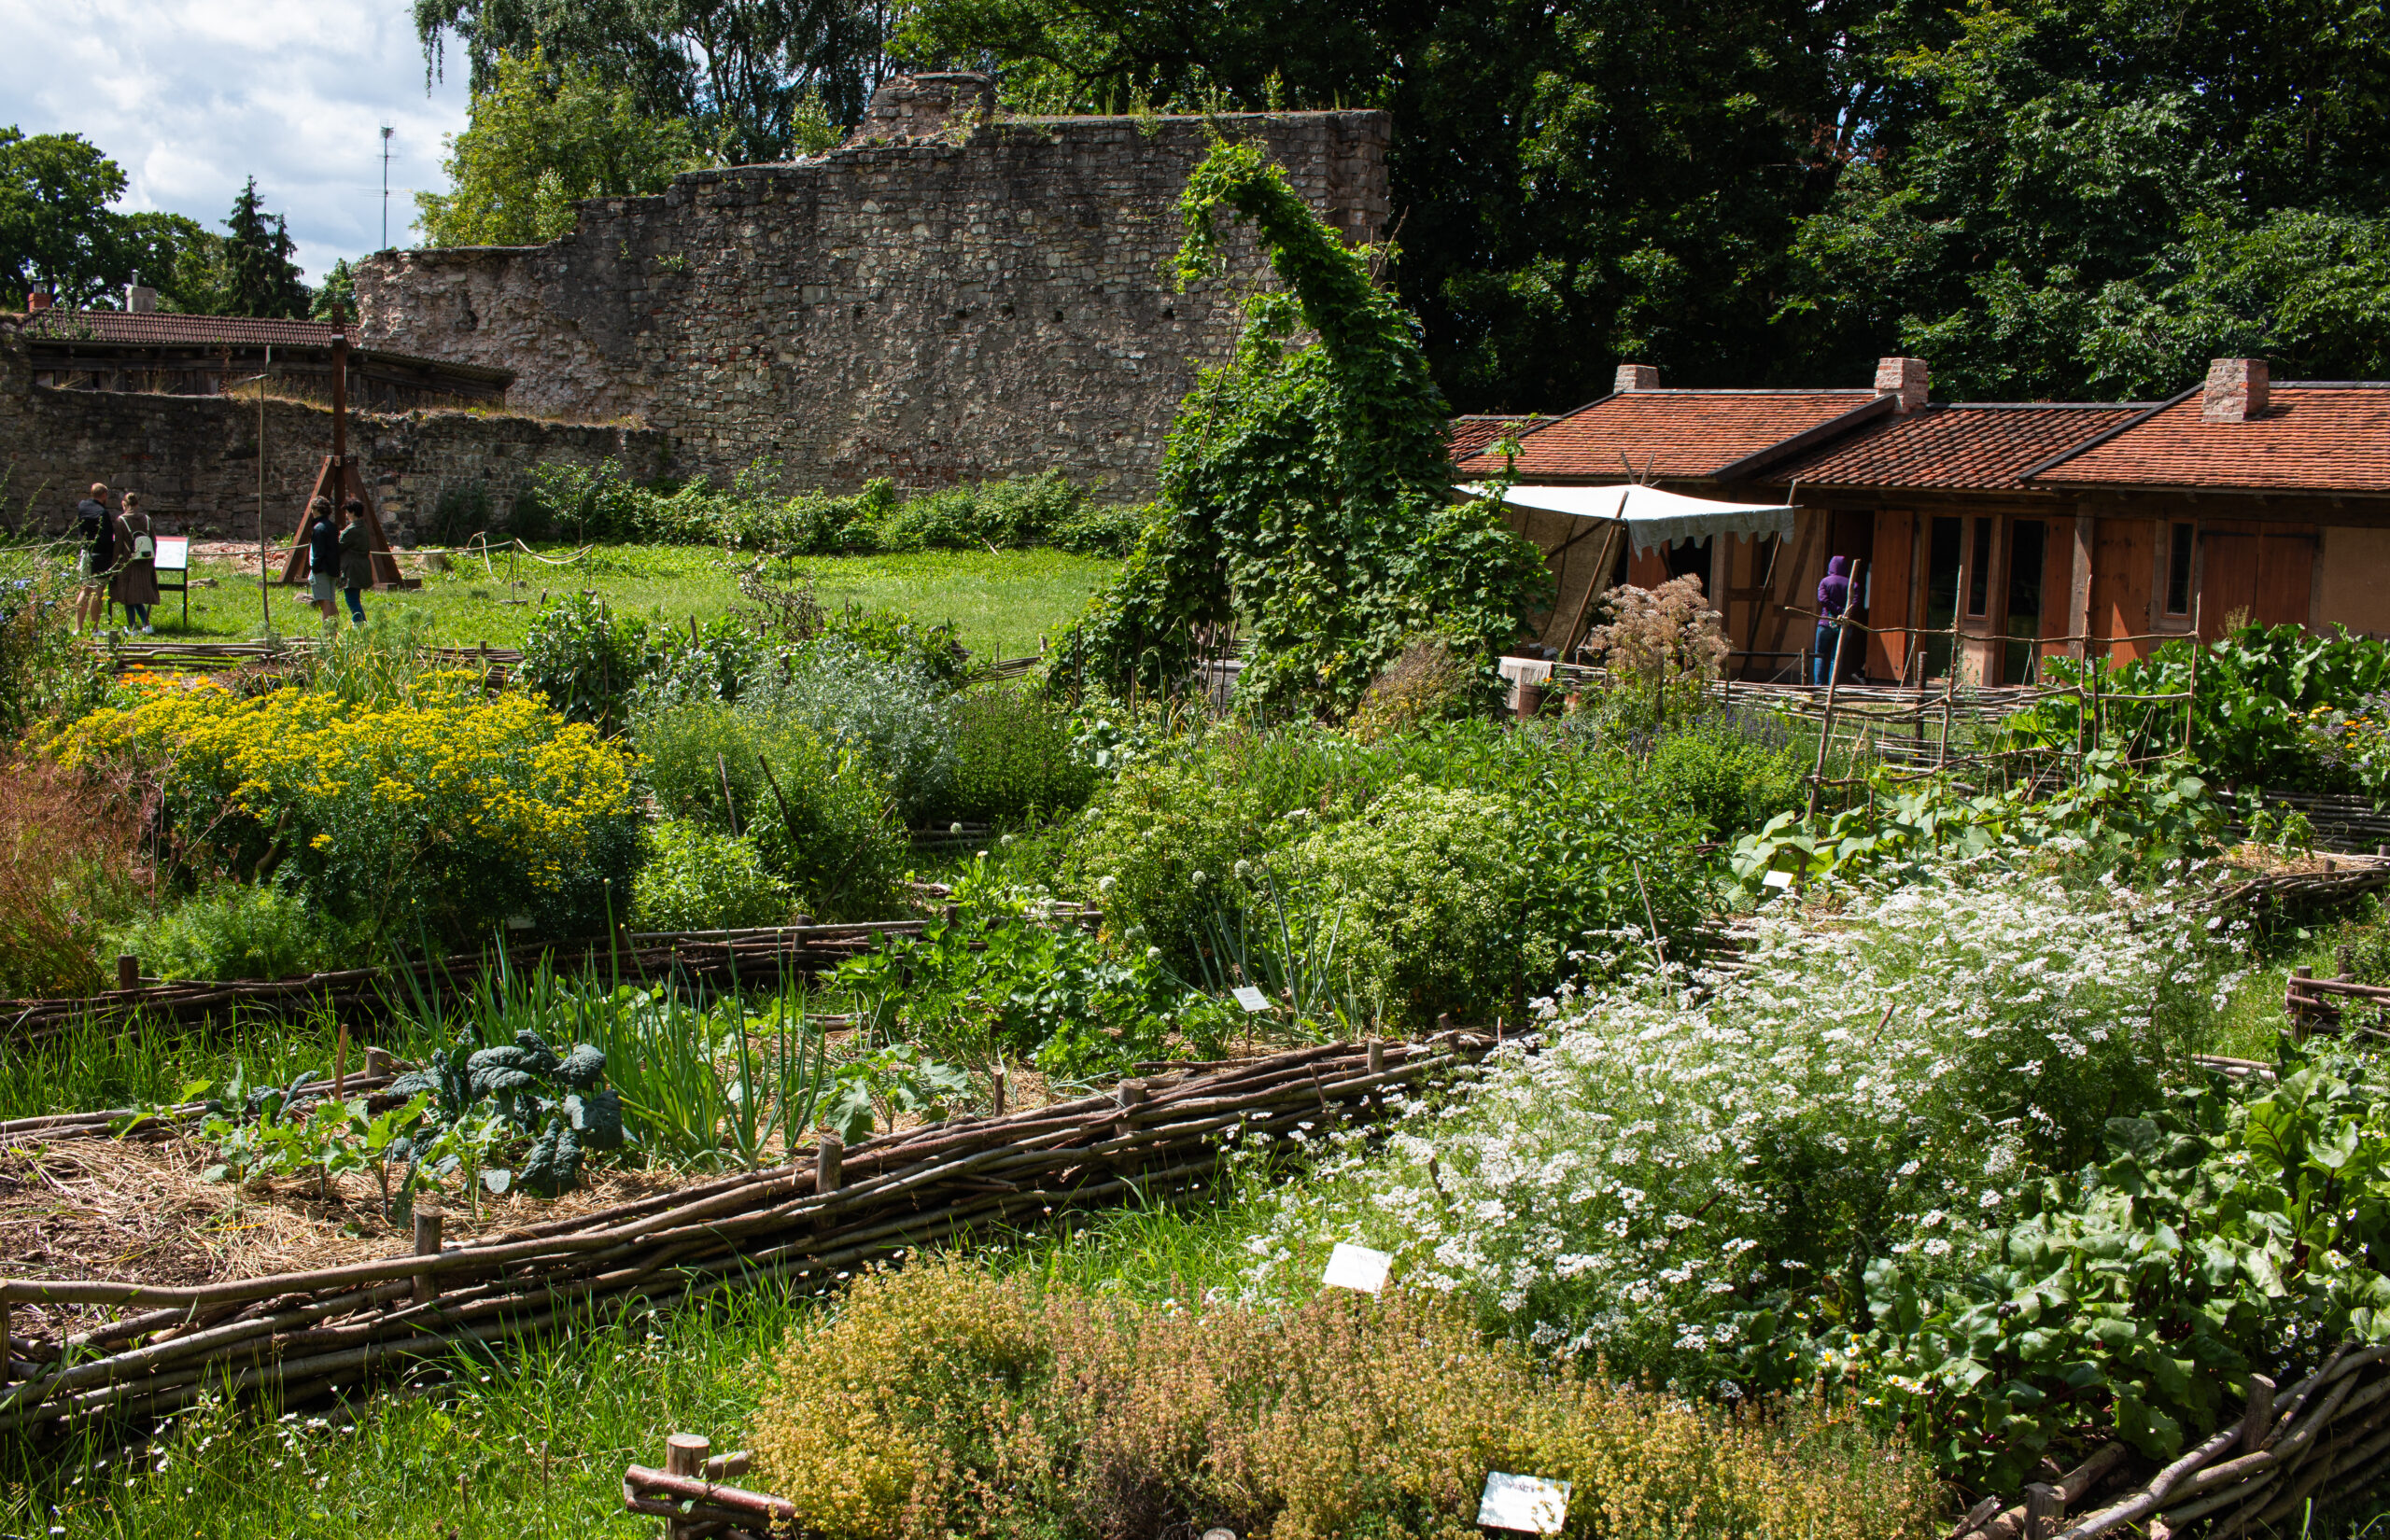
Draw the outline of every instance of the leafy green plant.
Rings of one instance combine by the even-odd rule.
[[[937,816],[992,820],[1016,820],[1074,814],[1087,803],[1101,779],[1100,771],[1077,750],[1078,725],[1070,713],[1045,693],[1015,684],[990,684],[959,694],[948,710],[955,735],[954,764],[949,791]]]
[[[518,1169],[468,1171],[498,1192],[513,1183],[542,1197],[554,1197],[578,1184],[583,1150],[618,1148],[624,1141],[624,1106],[619,1091],[603,1085],[608,1059],[603,1050],[584,1042],[560,1057],[536,1030],[518,1029],[513,1043],[477,1048],[462,1040],[430,1054],[424,1068],[401,1076],[388,1089],[389,1096],[428,1096],[429,1122],[442,1130],[471,1123],[478,1131],[493,1115],[501,1128],[492,1137],[530,1141]]]
[[[519,677],[567,721],[591,723],[610,735],[623,725],[628,702],[654,662],[649,623],[639,616],[621,613],[594,595],[575,593],[543,607],[529,625],[523,646]]]
[[[769,926],[785,922],[793,909],[788,885],[769,871],[754,841],[724,834],[689,819],[666,819],[651,824],[645,833],[646,857],[633,881],[632,924],[646,931],[696,931]]]
[[[970,1078],[963,1070],[931,1058],[913,1043],[893,1043],[868,1052],[837,1067],[833,1092],[825,1104],[826,1122],[849,1143],[869,1138],[877,1123],[893,1129],[901,1117],[919,1114],[925,1122],[944,1119],[952,1104],[970,1092]]]
[[[169,979],[223,980],[284,977],[363,963],[358,945],[301,896],[275,887],[222,883],[186,898],[156,916],[144,917],[109,938],[109,950],[138,955],[146,972]]]

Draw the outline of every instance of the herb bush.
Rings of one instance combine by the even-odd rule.
[[[2099,1154],[2106,1120],[2157,1105],[2164,1067],[2180,1061],[2229,982],[2229,959],[2172,895],[2065,887],[2055,879],[1958,869],[1947,882],[1853,898],[1832,928],[1813,931],[1795,912],[1759,917],[1747,974],[1713,977],[1698,995],[1672,978],[1558,993],[1543,1051],[1500,1053],[1463,1097],[1413,1103],[1384,1146],[1339,1133],[1310,1183],[1274,1192],[1275,1211],[1256,1235],[1249,1287],[1262,1299],[1307,1295],[1326,1243],[1349,1239],[1393,1252],[1400,1281],[1469,1297],[1493,1330],[1560,1355],[1658,1377],[1687,1391],[1788,1389],[1863,1367],[1869,1264],[1888,1259],[1935,1283],[1952,1284],[1990,1259],[2028,1185]]]
[[[147,973],[169,979],[221,980],[282,977],[362,965],[371,959],[349,954],[348,938],[320,917],[299,895],[273,887],[225,883],[194,894],[155,916],[142,918],[114,936],[108,950],[137,954]]]
[[[1377,1299],[1336,1290],[1284,1315],[1228,1304],[1145,1306],[1061,1285],[1044,1290],[949,1259],[865,1275],[850,1287],[843,1310],[797,1324],[770,1368],[754,1427],[756,1485],[791,1500],[801,1530],[839,1540],[961,1533],[1081,1540],[1227,1528],[1293,1540],[1351,1534],[1459,1540],[1470,1534],[1486,1470],[1529,1471],[1573,1482],[1567,1534],[1632,1540],[1767,1535],[1921,1536],[1936,1533],[1932,1475],[1916,1456],[1880,1444],[1844,1413],[1794,1406],[1771,1418],[1734,1417],[1652,1392],[1543,1372],[1517,1347],[1481,1338],[1464,1310],[1429,1294],[1397,1289]]]
[[[160,815],[183,870],[265,874],[350,932],[357,950],[414,943],[424,934],[457,944],[520,913],[550,934],[599,933],[628,888],[639,847],[629,765],[587,725],[569,722],[521,693],[488,693],[471,673],[423,674],[401,703],[357,705],[291,687],[244,699],[217,683],[154,685],[75,724],[56,740],[63,763],[100,774],[122,765],[163,765]]]
[[[1802,759],[1781,723],[1736,712],[1731,716],[1712,713],[1678,724],[1658,738],[1643,768],[1660,797],[1687,810],[1705,826],[1711,839],[1732,840],[1763,825],[1777,813],[1802,807],[1807,794],[1806,777],[1812,765]]]
[[[696,931],[761,927],[785,924],[793,908],[787,884],[770,872],[755,842],[724,833],[691,819],[667,819],[650,824],[645,833],[645,858],[634,880],[630,918],[642,931]]]
[[[639,720],[636,735],[643,749],[641,774],[662,812],[727,837],[745,836],[774,877],[788,884],[795,902],[811,914],[832,919],[872,918],[897,911],[908,848],[882,773],[858,751],[829,743],[804,723],[770,710],[752,697],[736,706],[701,700],[660,708]]]
[[[1043,693],[1020,684],[990,684],[956,695],[946,709],[956,741],[948,798],[935,811],[939,816],[987,820],[1019,820],[1076,813],[1093,796],[1102,776],[1077,749],[1078,725],[1069,712]]]
[[[757,717],[801,725],[833,747],[855,757],[878,773],[902,816],[917,821],[937,811],[950,795],[955,769],[955,741],[945,694],[913,667],[866,651],[843,637],[828,637],[784,657],[780,667],[755,682],[741,707]]]

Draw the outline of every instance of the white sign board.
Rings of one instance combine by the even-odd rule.
[[[1771,889],[1786,889],[1792,886],[1794,878],[1792,874],[1779,870],[1771,870],[1763,876],[1763,886]]]
[[[1259,987],[1247,986],[1235,988],[1232,992],[1232,997],[1247,1013],[1260,1013],[1270,1009],[1270,1002]]]
[[[157,570],[171,571],[187,570],[189,566],[190,536],[157,536],[154,540],[154,566]]]
[[[1477,1521],[1482,1526],[1539,1534],[1559,1534],[1564,1525],[1572,1483],[1491,1471],[1486,1477]]]
[[[1340,1242],[1335,1246],[1323,1277],[1324,1286],[1344,1288],[1373,1295],[1381,1291],[1387,1278],[1392,1259],[1389,1253],[1356,1245]]]

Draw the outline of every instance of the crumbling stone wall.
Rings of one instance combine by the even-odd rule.
[[[71,526],[74,505],[93,481],[139,493],[164,532],[242,539],[256,531],[259,417],[256,404],[231,398],[59,389],[33,385],[24,345],[0,329],[0,525],[58,532]],[[394,540],[401,544],[448,489],[482,488],[497,519],[508,517],[528,467],[546,461],[585,464],[618,458],[635,477],[653,478],[665,470],[668,443],[662,432],[455,411],[420,411],[401,413],[351,413],[348,441]],[[268,530],[277,540],[290,538],[330,440],[330,412],[300,402],[269,399],[265,415]]]
[[[914,77],[881,88],[861,130],[842,147],[794,162],[682,175],[664,195],[584,202],[577,231],[545,246],[390,252],[357,269],[362,334],[371,345],[514,370],[513,406],[598,420],[639,419],[670,434],[679,470],[723,476],[761,457],[778,457],[787,486],[851,490],[876,475],[920,486],[1060,468],[1130,497],[1151,492],[1172,415],[1201,367],[1226,359],[1238,333],[1237,292],[1268,272],[1241,231],[1229,242],[1228,279],[1174,293],[1167,269],[1182,236],[1175,202],[1214,128],[1198,117],[990,119],[991,96],[981,77]],[[1354,242],[1382,236],[1388,217],[1383,112],[1231,115],[1213,121],[1223,133],[1261,140],[1312,205]]]

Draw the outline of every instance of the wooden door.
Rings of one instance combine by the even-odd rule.
[[[1866,669],[1871,676],[1897,680],[1905,677],[1911,651],[1912,638],[1895,628],[1910,626],[1916,520],[1912,512],[1887,511],[1875,514],[1869,576],[1870,605],[1866,623],[1875,629],[1866,652]]]
[[[2104,518],[2095,521],[2090,596],[2089,657],[2121,663],[2145,656],[2155,643],[2117,641],[2104,647],[2099,638],[2122,638],[2150,632],[2152,590],[2160,527],[2158,521],[2132,518]]]
[[[2199,630],[2202,639],[2214,641],[2228,634],[2231,622],[2243,618],[2258,625],[2309,624],[2317,536],[2313,526],[2244,523],[2202,524],[2200,529]]]

